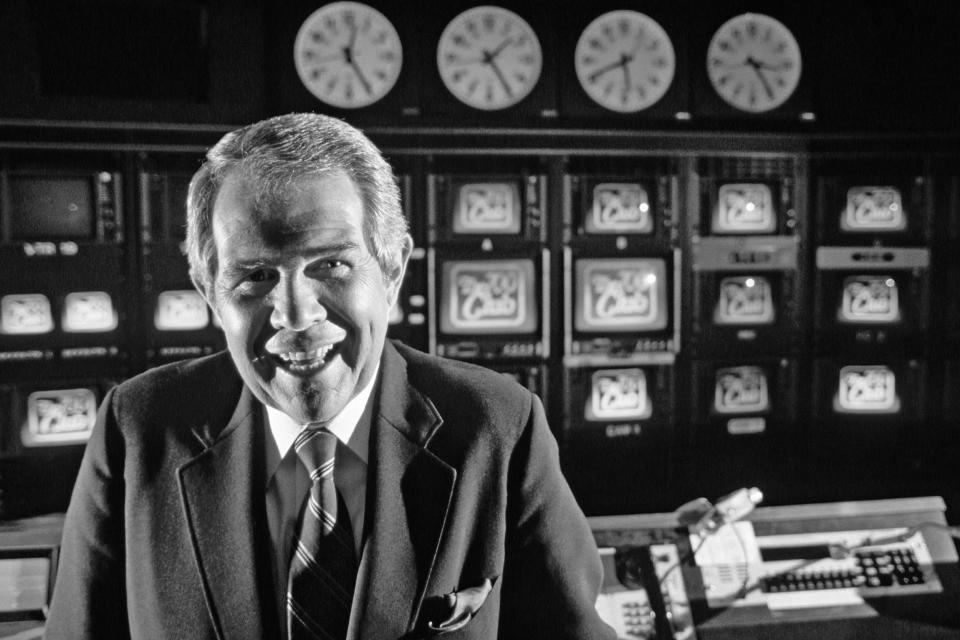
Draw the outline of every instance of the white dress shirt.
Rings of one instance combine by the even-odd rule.
[[[266,413],[269,435],[265,435],[266,453],[266,514],[273,552],[271,556],[278,596],[278,609],[283,617],[285,610],[286,584],[290,560],[299,517],[311,485],[307,470],[292,447],[295,438],[306,425],[300,425],[283,412],[267,406]],[[358,560],[362,552],[367,478],[367,468],[371,420],[361,420],[370,402],[370,398],[379,372],[379,366],[371,380],[326,427],[338,438],[334,476],[336,486],[342,495],[348,509]]]

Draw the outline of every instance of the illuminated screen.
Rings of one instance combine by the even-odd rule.
[[[591,210],[584,220],[584,230],[588,233],[602,234],[611,233],[629,233],[648,234],[653,231],[653,218],[649,198],[646,190],[640,183],[601,183],[594,186]]]
[[[899,189],[891,186],[855,186],[847,190],[846,205],[840,217],[841,230],[848,232],[897,232],[906,229],[907,222]]]
[[[837,391],[833,400],[833,408],[837,413],[858,414],[899,414],[901,402],[896,389],[896,375],[890,368],[882,365],[874,366],[845,366],[840,369]]]
[[[71,333],[102,332],[112,331],[117,327],[118,317],[109,294],[101,291],[92,291],[90,292],[74,292],[66,295],[64,303],[62,326],[64,332]]]
[[[209,314],[207,306],[203,298],[196,290],[172,290],[161,292],[158,296],[154,322],[156,329],[163,331],[183,331],[204,329],[209,324]]]
[[[44,294],[12,294],[0,297],[0,333],[8,335],[28,335],[48,333],[54,329],[54,323],[49,300]]]
[[[83,178],[9,176],[10,207],[10,231],[12,239],[87,239],[93,237],[94,231],[93,200],[90,181]]]
[[[838,321],[846,323],[892,323],[899,322],[901,318],[897,282],[893,277],[882,275],[858,275],[846,277],[843,282],[843,292],[840,307],[838,311]]]
[[[27,419],[23,427],[21,439],[24,446],[31,447],[80,443],[88,439],[95,423],[97,410],[97,399],[93,390],[86,388],[41,391],[37,391],[29,394],[27,401]]]
[[[575,265],[577,287],[574,323],[576,330],[583,332],[622,332],[655,331],[664,329],[668,322],[668,308],[666,276],[666,262],[662,259],[625,258],[621,259],[598,259],[578,259]]]
[[[534,262],[529,259],[511,259],[507,260],[451,260],[443,263],[439,318],[441,331],[448,334],[520,334],[533,332],[538,328],[537,293],[535,283]]]
[[[719,234],[758,234],[773,233],[776,229],[776,212],[770,187],[761,183],[730,183],[720,185],[712,222],[712,232]]]
[[[488,183],[467,183],[458,187],[452,227],[453,232],[459,234],[519,234],[521,229],[521,203],[519,190],[516,184],[507,182],[492,182]]]
[[[585,407],[585,418],[589,421],[629,420],[638,420],[648,418],[652,412],[652,405],[647,393],[646,377],[644,371],[638,368],[608,369],[594,371],[591,376],[591,393]]]
[[[756,325],[773,324],[775,317],[775,310],[771,285],[768,279],[762,276],[731,276],[722,278],[719,284],[719,295],[714,314],[714,323],[718,325]]]
[[[766,374],[762,368],[754,366],[741,366],[717,369],[715,376],[714,409],[719,414],[735,414],[758,413],[769,411],[770,401]]]

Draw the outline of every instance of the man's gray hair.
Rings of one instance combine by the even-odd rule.
[[[393,274],[399,268],[408,225],[401,208],[399,191],[392,169],[376,146],[360,131],[339,119],[312,113],[299,113],[273,117],[228,133],[207,152],[205,161],[191,181],[188,193],[187,235],[186,248],[191,278],[197,288],[211,296],[218,267],[212,229],[212,213],[215,200],[227,176],[237,171],[247,185],[256,189],[254,196],[257,200],[269,200],[280,196],[294,183],[301,179],[344,172],[357,187],[364,209],[364,233],[370,249],[385,275]]]

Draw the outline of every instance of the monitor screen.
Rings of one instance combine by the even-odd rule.
[[[855,366],[845,366],[840,369],[837,389],[833,399],[834,412],[846,414],[886,415],[899,413],[901,404],[896,387],[896,376],[893,370],[883,365]]]
[[[895,323],[901,321],[901,314],[897,282],[894,277],[887,275],[856,275],[845,277],[843,281],[843,291],[837,315],[838,321],[844,323]]]
[[[594,234],[650,234],[654,231],[653,217],[649,195],[641,183],[598,183],[593,187],[592,206],[584,219],[584,232]]]
[[[64,332],[73,333],[109,332],[115,329],[118,323],[118,315],[113,306],[111,297],[108,293],[101,291],[70,292],[65,296],[62,320],[62,328]]]
[[[492,234],[519,234],[522,226],[522,203],[518,186],[515,182],[472,182],[461,184],[456,187],[456,194],[452,216],[451,228],[454,234],[470,235],[475,234],[485,235]]]
[[[904,208],[900,190],[892,186],[853,186],[848,189],[846,195],[846,205],[840,216],[840,226],[843,231],[854,233],[889,232],[901,232],[907,227],[907,215]]]
[[[478,334],[523,334],[535,332],[539,326],[538,293],[535,277],[534,260],[526,258],[495,260],[449,260],[442,263],[441,284],[439,302],[439,327],[441,332],[455,335]]]
[[[726,276],[719,281],[719,294],[713,317],[715,324],[724,326],[731,325],[764,325],[773,324],[775,320],[775,307],[770,279],[764,276]]]
[[[210,319],[207,305],[202,296],[196,290],[171,290],[161,292],[158,296],[156,309],[154,317],[154,325],[157,330],[164,331],[188,331],[204,329],[208,324]]]
[[[774,233],[777,227],[777,215],[771,187],[763,183],[726,183],[719,186],[711,224],[712,232],[716,234],[767,234]]]
[[[627,368],[623,369],[601,369],[591,373],[591,392],[585,406],[585,419],[592,422],[634,420],[650,418],[653,409],[651,400],[648,394],[646,375],[641,368]]]
[[[80,177],[30,176],[10,175],[9,180],[9,217],[11,240],[73,239],[89,239],[95,236],[95,209],[91,183],[88,178]]]
[[[7,335],[29,335],[50,333],[55,328],[49,300],[44,294],[11,294],[0,297],[0,333]]]
[[[21,432],[21,442],[26,447],[50,446],[82,443],[88,439],[95,423],[98,403],[95,391],[89,388],[72,388],[68,389],[44,390],[31,392],[27,399],[27,416]]]
[[[766,373],[761,367],[753,366],[722,367],[716,371],[713,409],[716,413],[725,415],[736,414],[750,414],[767,412],[770,408],[770,398]]]
[[[576,290],[574,308],[574,325],[577,331],[602,333],[658,331],[667,327],[669,316],[669,303],[667,293],[667,265],[662,258],[582,258],[575,261],[575,278]]]

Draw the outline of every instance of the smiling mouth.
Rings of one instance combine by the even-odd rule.
[[[333,344],[305,351],[294,351],[270,354],[271,358],[279,367],[292,374],[302,376],[314,373],[322,369],[325,364],[329,362],[337,351],[338,344]]]

